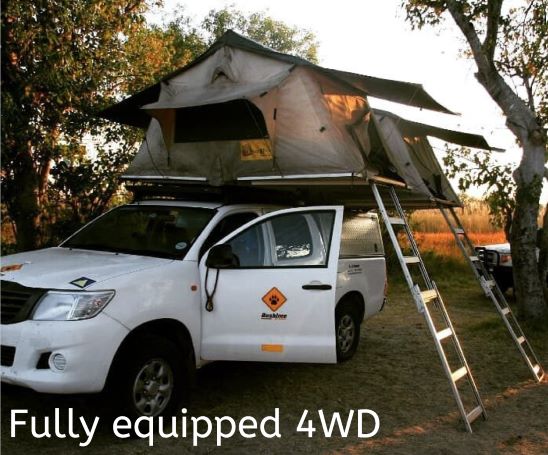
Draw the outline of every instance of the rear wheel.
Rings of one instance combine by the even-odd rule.
[[[360,322],[357,308],[349,301],[346,302],[341,302],[337,307],[335,317],[336,350],[338,363],[352,358],[358,348],[360,333]]]

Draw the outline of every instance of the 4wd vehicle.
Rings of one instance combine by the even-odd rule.
[[[108,388],[120,402],[119,412],[129,416],[158,415],[173,412],[186,395],[194,369],[214,360],[333,363],[351,358],[357,348],[361,323],[381,310],[385,297],[385,260],[377,215],[359,211],[345,211],[340,205],[284,209],[260,204],[231,204],[159,200],[138,202],[113,209],[84,227],[57,247],[3,257],[2,286],[1,380],[49,393],[93,393]]]
[[[488,270],[493,276],[502,292],[506,292],[509,288],[513,288],[513,270],[512,263],[511,248],[509,243],[505,243],[501,244],[494,244],[475,247],[479,258],[484,264]],[[542,233],[542,229],[539,229],[537,233],[537,242],[540,241],[540,237]],[[538,261],[539,249],[537,248],[536,252]]]

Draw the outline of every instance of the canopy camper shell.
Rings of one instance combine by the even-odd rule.
[[[367,183],[374,181],[396,186],[401,200],[410,208],[429,208],[441,201],[446,205],[459,206],[460,202],[440,166],[427,139],[431,136],[466,146],[491,149],[482,136],[458,132],[409,121],[388,112],[370,108],[368,95],[422,108],[451,113],[429,95],[420,85],[382,79],[324,68],[297,57],[275,52],[230,30],[192,63],[166,77],[162,81],[99,113],[103,118],[147,129],[146,136],[136,156],[123,177],[140,194],[151,192],[205,193],[209,197],[234,197],[251,186],[278,193],[281,198],[288,196],[307,203],[335,203],[350,206],[375,204]]]

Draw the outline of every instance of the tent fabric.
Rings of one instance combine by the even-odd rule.
[[[150,120],[139,108],[144,105],[158,101],[158,97],[163,83],[176,79],[179,75],[193,70],[203,62],[212,58],[219,50],[231,48],[241,50],[274,63],[284,63],[288,67],[297,65],[310,67],[341,83],[347,84],[363,94],[395,102],[446,113],[453,113],[431,97],[420,84],[397,81],[324,68],[299,57],[277,52],[242,36],[233,31],[229,30],[206,51],[200,56],[188,65],[168,75],[160,82],[128,98],[113,106],[98,112],[98,116],[121,123],[146,129]]]
[[[337,194],[349,201],[353,200],[353,189],[374,176],[388,177],[408,187],[406,198],[416,206],[430,207],[434,197],[459,205],[460,201],[442,171],[427,138],[433,136],[470,146],[490,148],[481,136],[452,131],[403,119],[389,112],[371,109],[366,93],[390,91],[390,86],[401,100],[409,87],[402,83],[387,84],[381,80],[322,68],[298,58],[275,52],[233,33],[228,33],[204,54],[181,71],[174,73],[159,84],[113,107],[109,112],[117,118],[144,125],[142,114],[148,118],[146,137],[124,177],[129,180],[201,182],[212,187],[230,187],[258,182],[284,186],[290,185],[314,197],[306,188],[314,182],[316,194],[323,179],[338,187],[336,191],[323,188],[324,201]],[[413,97],[420,93],[419,86],[413,86]]]
[[[454,201],[459,200],[441,167],[426,136],[438,128],[408,121],[391,113],[375,109],[373,112],[383,140],[386,145],[385,149],[390,161],[395,168],[397,174],[401,176],[408,186],[424,194],[429,193],[438,198]],[[461,133],[444,130],[454,134],[452,137],[455,141]],[[475,138],[479,142],[480,137],[485,143],[485,140],[480,136]],[[421,126],[415,129],[415,125]]]
[[[230,85],[226,86],[226,81],[215,81],[212,85],[211,95],[205,95],[212,109],[233,99],[248,99],[260,110],[268,131],[268,138],[258,139],[254,142],[233,140],[222,141],[205,139],[200,142],[175,143],[173,133],[174,115],[194,105],[194,98],[187,98],[173,94],[171,100],[165,90],[160,96],[161,101],[143,107],[154,117],[146,135],[146,139],[126,174],[135,177],[204,177],[212,186],[235,181],[242,177],[265,176],[282,176],[290,174],[305,174],[362,173],[365,168],[364,155],[348,130],[347,125],[366,122],[362,114],[370,109],[365,98],[354,95],[337,95],[344,91],[329,81],[321,86],[323,76],[317,77],[308,67],[297,67],[284,78],[272,79],[278,81],[276,86],[265,84],[257,91],[250,71],[247,75],[251,90],[240,90],[242,84],[238,82],[236,91],[230,93]],[[172,84],[192,85],[195,76],[185,73]],[[210,124],[203,124],[204,135],[215,132],[217,126]],[[363,128],[361,133],[356,133],[366,144],[366,132]],[[258,151],[261,147],[271,152],[262,154]],[[198,68],[201,78],[203,68]],[[262,72],[255,77],[263,78]],[[328,93],[324,97],[322,89]]]

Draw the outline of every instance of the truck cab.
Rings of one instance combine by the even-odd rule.
[[[112,390],[124,415],[132,417],[169,414],[186,398],[194,370],[215,360],[333,363],[350,359],[357,349],[362,321],[378,313],[384,304],[386,277],[384,254],[377,214],[335,206],[288,208],[266,204],[230,204],[168,200],[149,200],[120,206],[92,221],[57,247],[6,256],[2,261],[2,352],[1,381],[48,393],[90,393]]]

